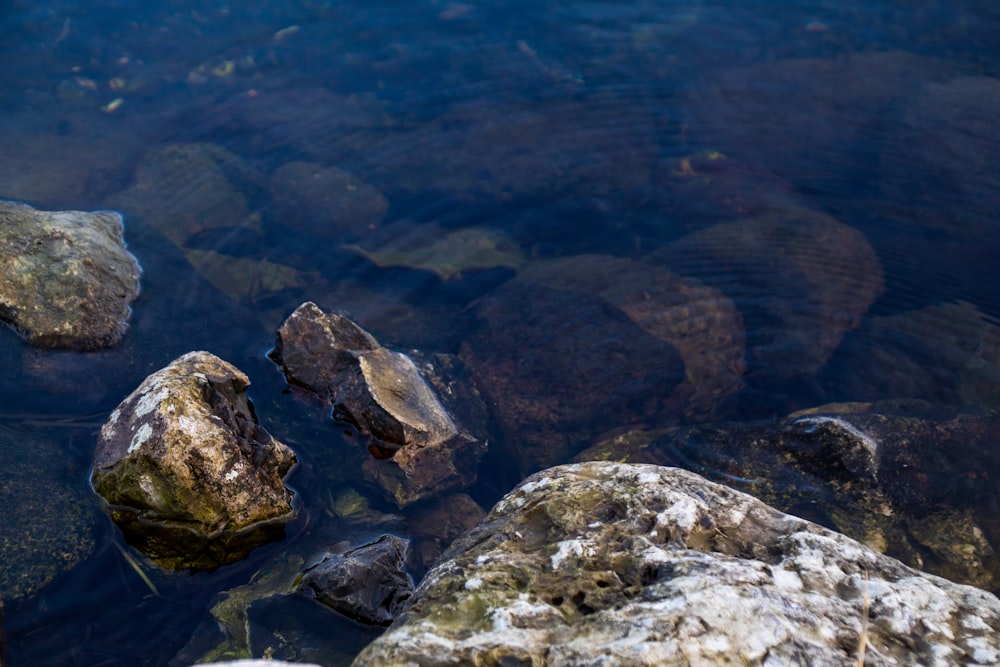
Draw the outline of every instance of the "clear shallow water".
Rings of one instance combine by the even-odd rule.
[[[268,2],[181,2],[9,3],[0,13],[0,196],[45,208],[118,209],[126,216],[126,239],[145,269],[127,340],[116,350],[86,354],[28,350],[11,331],[0,332],[2,423],[63,446],[67,458],[49,472],[59,485],[85,490],[96,430],[110,410],[148,374],[190,349],[208,349],[248,372],[258,415],[275,436],[296,448],[303,463],[290,483],[302,493],[303,517],[281,542],[216,573],[156,575],[156,597],[122,557],[120,536],[106,520],[96,520],[93,555],[34,596],[5,604],[5,664],[165,665],[188,643],[216,593],[244,583],[268,558],[325,529],[346,539],[353,530],[324,518],[326,490],[354,482],[339,458],[350,446],[329,422],[284,392],[284,380],[265,356],[281,319],[305,299],[345,310],[389,346],[457,353],[469,334],[469,308],[534,262],[596,253],[641,261],[699,279],[734,298],[747,328],[746,385],[715,419],[771,417],[825,402],[907,397],[996,408],[1000,295],[997,288],[998,130],[999,14],[988,2],[705,3],[643,2]],[[342,169],[383,193],[388,208],[375,223],[341,229],[318,196],[298,208],[282,198],[281,169],[294,161]],[[520,256],[492,267],[382,266],[345,246],[378,248],[400,237],[421,248],[454,230],[501,235]],[[811,221],[834,219],[860,235],[878,261],[880,280],[850,236],[781,234],[771,244],[704,231],[764,214],[780,219],[791,211]],[[519,480],[518,469],[499,453],[516,434],[500,432],[473,496],[486,507]],[[332,640],[345,662],[372,634],[327,615]],[[868,308],[851,309],[866,289],[882,281]],[[168,146],[201,145],[200,149],[170,154]],[[921,310],[961,302],[963,309]]]

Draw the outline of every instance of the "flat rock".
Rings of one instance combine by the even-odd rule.
[[[113,212],[41,211],[22,203],[0,201],[0,319],[10,323],[32,346],[92,350],[116,345],[125,333],[130,313],[129,304],[138,296],[140,269],[137,260],[124,248],[122,216]]]
[[[1000,601],[990,593],[915,571],[844,536],[774,510],[754,498],[682,470],[655,466],[591,462],[548,469],[532,476],[501,500],[478,527],[457,541],[419,586],[408,610],[355,660],[354,667],[429,664],[664,665],[775,664],[846,665],[860,660],[872,665],[953,664],[994,665],[1000,658]]]
[[[210,568],[238,560],[256,546],[282,535],[284,522],[293,517],[292,494],[281,481],[296,460],[290,448],[272,438],[259,424],[245,392],[250,383],[246,375],[228,363],[206,352],[189,352],[150,376],[114,410],[100,432],[92,480],[95,490],[109,503],[111,514],[130,542],[162,565],[171,568]]]

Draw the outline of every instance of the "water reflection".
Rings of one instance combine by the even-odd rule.
[[[654,2],[325,2],[107,1],[88,6],[16,0],[1,12],[0,196],[44,208],[121,209],[130,249],[144,265],[143,286],[126,339],[115,349],[84,354],[30,350],[9,330],[0,335],[4,428],[25,429],[67,417],[73,428],[32,431],[26,439],[51,456],[17,459],[0,476],[5,504],[23,503],[28,476],[84,503],[97,536],[38,591],[4,590],[7,664],[160,664],[193,659],[215,594],[244,584],[281,552],[308,557],[321,542],[374,535],[332,512],[334,498],[360,491],[381,515],[396,515],[360,477],[362,453],[320,406],[287,392],[279,371],[264,357],[283,318],[304,300],[347,313],[387,345],[462,355],[491,404],[494,428],[490,452],[469,498],[486,508],[528,471],[566,459],[616,433],[779,418],[823,403],[907,398],[991,410],[1000,398],[1000,297],[996,285],[997,136],[1000,83],[995,36],[1000,16],[988,2]],[[307,519],[287,539],[214,574],[174,575],[148,570],[160,594],[153,594],[116,547],[122,540],[97,510],[85,484],[96,426],[146,375],[195,348],[209,350],[246,371],[261,422],[301,456],[296,479]],[[792,509],[834,524],[829,497],[776,456],[746,474],[746,451],[687,440],[661,460],[742,484],[766,474]],[[312,615],[301,600],[270,600],[251,613],[264,627],[285,614],[299,637],[314,637],[335,626],[329,663],[345,663],[370,634],[355,625]],[[998,499],[975,470],[944,460],[943,480],[963,478],[961,506],[998,548]],[[419,533],[427,518],[406,512],[393,530]],[[4,458],[22,441],[0,438]]]

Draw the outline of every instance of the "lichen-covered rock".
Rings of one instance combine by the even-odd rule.
[[[510,280],[478,301],[472,311],[475,321],[472,332],[463,343],[460,355],[503,432],[506,451],[524,474],[568,460],[596,435],[619,425],[678,419],[684,405],[676,400],[675,391],[685,380],[685,361],[676,346],[644,329],[626,313],[598,295],[553,288],[529,277]]]
[[[413,582],[403,569],[408,542],[393,535],[383,535],[374,541],[353,547],[339,553],[326,553],[304,572],[297,589],[313,596],[321,603],[361,623],[387,626],[394,620],[413,593]]]
[[[115,345],[126,332],[131,303],[139,293],[139,264],[124,246],[122,217],[115,212],[41,211],[22,203],[0,201],[0,319],[9,323],[35,347],[92,350]]]
[[[746,322],[749,375],[759,384],[815,375],[831,356],[846,333],[860,326],[862,316],[883,290],[883,275],[879,259],[863,234],[825,214],[788,202],[782,207],[768,209],[756,217],[715,225],[689,234],[654,255],[653,261],[680,275],[695,277],[731,298]]]
[[[452,417],[410,356],[380,346],[372,336],[344,316],[325,313],[311,301],[296,309],[278,330],[276,347],[270,356],[281,366],[289,383],[307,388],[333,404],[335,417],[358,428],[372,455],[364,464],[364,470],[399,507],[453,488],[469,486],[475,482],[479,463],[486,449],[485,441],[467,433]]]
[[[270,436],[259,424],[245,392],[250,383],[246,375],[228,363],[206,352],[189,352],[150,376],[114,410],[100,432],[92,480],[95,489],[109,503],[111,515],[133,545],[167,568],[210,568],[239,560],[254,547],[281,535],[284,523],[293,516],[292,495],[281,481],[296,460],[290,449]]]
[[[797,412],[782,419],[724,423],[612,434],[580,454],[577,459],[681,466],[753,495],[779,509],[817,521],[918,569],[997,592],[1000,588],[1000,556],[992,545],[1000,541],[995,509],[1000,499],[994,480],[1000,473],[1000,459],[993,445],[1000,436],[1000,418],[995,411],[979,408],[957,408],[916,401],[885,401],[873,403],[831,404]]]
[[[0,489],[0,587],[0,600],[11,602],[30,596],[52,581],[56,576],[71,569],[90,555],[95,545],[95,527],[100,515],[86,490],[66,481],[83,474],[85,464],[75,464],[67,452],[65,433],[47,432],[40,438],[37,429],[15,429],[5,426],[0,429],[0,470],[4,471]]]
[[[994,664],[1000,659],[1000,601],[990,593],[915,571],[844,536],[774,510],[754,498],[680,469],[593,462],[552,468],[532,476],[504,498],[478,527],[457,541],[420,584],[407,611],[354,661],[354,667],[436,664],[624,665],[808,664],[822,666],[853,664],[864,654],[865,665]]]
[[[388,209],[388,201],[381,192],[351,174],[337,168],[302,162],[290,162],[277,169],[271,177],[270,188],[275,208],[274,213],[279,224],[306,234],[329,238],[356,237],[372,231],[378,226]]]

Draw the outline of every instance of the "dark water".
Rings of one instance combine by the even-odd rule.
[[[125,342],[114,350],[88,354],[30,350],[12,331],[0,331],[0,428],[10,430],[2,443],[39,442],[47,484],[82,491],[93,528],[87,557],[39,591],[4,604],[4,665],[157,665],[192,658],[215,594],[244,583],[274,556],[327,533],[332,541],[364,539],[377,531],[338,524],[325,511],[330,491],[356,486],[382,511],[392,512],[343,460],[351,445],[320,411],[285,393],[284,379],[266,356],[281,320],[305,299],[349,313],[388,346],[451,353],[461,352],[489,302],[521,272],[618,299],[638,277],[579,256],[609,256],[695,279],[732,299],[746,332],[726,398],[706,411],[673,409],[677,421],[761,419],[832,401],[908,398],[987,408],[1000,407],[1000,110],[1000,11],[987,1],[591,2],[192,2],[13,3],[0,10],[0,196],[51,209],[118,209],[125,215],[127,243],[144,268],[143,285]],[[302,464],[289,482],[299,490],[303,513],[282,541],[214,573],[166,574],[146,566],[159,594],[154,594],[123,556],[121,539],[86,486],[96,432],[108,413],[149,373],[194,348],[210,350],[248,373],[257,413],[266,427],[298,451]],[[346,663],[376,633],[295,601],[288,609],[260,609],[257,623],[279,618],[304,637],[323,637],[295,657]],[[490,454],[470,495],[487,508],[528,471],[506,457],[522,434],[494,423]],[[553,361],[562,348],[542,335],[480,335],[480,345],[526,342],[537,369],[600,366],[600,342],[578,337],[565,350],[580,357]],[[295,190],[292,163],[327,174],[335,167],[380,192],[349,210],[322,190]],[[498,251],[474,256],[466,244],[446,245],[428,266],[423,248],[460,231]],[[570,455],[613,425],[597,419],[583,424],[552,422],[558,431],[583,434]],[[657,427],[660,413],[623,399],[628,424]],[[607,385],[580,383],[617,396],[642,378],[607,373]],[[0,486],[33,458],[27,450],[5,459]],[[564,276],[537,267],[557,258],[574,268]],[[485,326],[517,330],[516,310]],[[572,309],[547,320],[575,327]],[[405,251],[390,261],[375,251],[401,245]],[[604,289],[587,281],[609,270]]]

